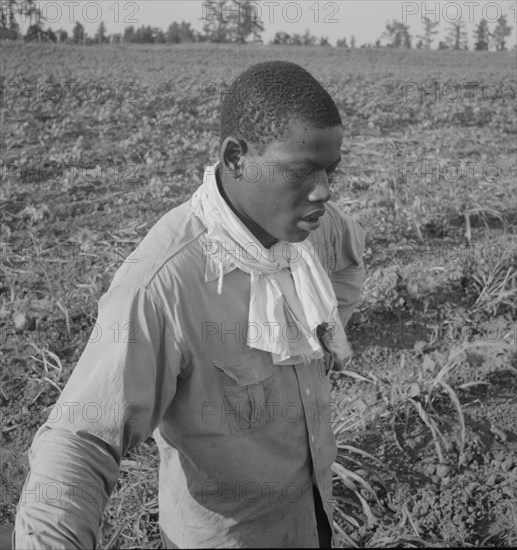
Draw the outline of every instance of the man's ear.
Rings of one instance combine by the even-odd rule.
[[[240,158],[247,153],[247,146],[245,142],[232,136],[228,136],[223,142],[221,149],[221,159],[226,169],[232,171],[239,171]]]

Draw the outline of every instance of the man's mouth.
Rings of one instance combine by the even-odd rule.
[[[321,217],[325,214],[325,210],[318,210],[307,215],[303,217],[299,218],[299,227],[306,231],[312,231],[316,229],[320,226],[321,220],[320,222]]]
[[[325,213],[325,210],[319,210],[314,212],[313,212],[301,218],[299,218],[303,221],[311,223],[318,221]]]

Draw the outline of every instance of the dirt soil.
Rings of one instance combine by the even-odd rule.
[[[0,327],[1,356],[0,405],[2,410],[0,515],[2,524],[13,523],[23,482],[28,472],[27,450],[38,427],[44,422],[84,348],[95,320],[97,301],[106,290],[118,266],[165,212],[189,198],[202,179],[204,164],[216,157],[219,96],[203,97],[201,83],[229,81],[254,62],[284,58],[304,65],[322,82],[335,84],[335,99],[347,122],[341,177],[333,196],[343,210],[357,218],[367,232],[366,264],[368,277],[363,301],[347,329],[356,353],[349,369],[369,382],[334,372],[335,398],[358,424],[339,441],[356,445],[382,462],[372,466],[380,476],[370,475],[368,460],[356,471],[368,478],[380,501],[365,496],[373,510],[370,518],[350,500],[359,525],[345,527],[358,546],[517,546],[517,368],[515,311],[503,287],[480,307],[475,279],[495,274],[494,262],[466,262],[419,258],[418,246],[440,251],[448,243],[458,248],[465,239],[465,208],[480,213],[471,217],[471,242],[478,247],[493,241],[508,255],[501,273],[512,274],[515,295],[517,212],[515,205],[515,81],[513,52],[404,51],[326,48],[268,47],[260,48],[207,45],[90,47],[38,45],[2,45],[2,86],[21,93],[27,83],[45,89],[52,84],[97,82],[104,92],[94,103],[77,96],[61,102],[46,98],[31,104],[14,92],[2,95],[2,141]],[[155,447],[148,441],[125,459],[121,478],[103,520],[100,547],[158,548]],[[401,83],[421,83],[426,77],[438,82],[500,82],[505,92],[499,100],[423,101],[402,102]],[[401,178],[403,163],[414,162],[421,167],[427,158],[439,163],[473,161],[478,173],[450,184],[442,175],[431,183],[417,173],[414,180]],[[464,442],[456,403],[446,391],[431,390],[430,383],[455,352],[458,356],[446,380],[456,394],[465,418]],[[496,185],[483,179],[480,167],[497,161],[502,175]],[[419,411],[419,404],[436,422],[443,436],[438,447]],[[132,84],[134,99],[109,94],[119,83]]]
[[[515,350],[515,323],[507,320],[507,342],[491,343],[485,340],[468,348],[451,374],[450,382],[456,389],[464,415],[466,434],[463,452],[459,451],[458,413],[449,400],[435,403],[445,440],[443,462],[439,459],[429,430],[419,418],[406,409],[392,413],[385,403],[379,403],[380,394],[377,388],[342,375],[335,374],[336,396],[353,395],[350,411],[362,413],[367,420],[351,432],[347,441],[377,457],[391,472],[382,473],[383,486],[373,480],[381,500],[374,508],[383,521],[365,522],[358,531],[349,533],[360,546],[381,546],[396,534],[402,545],[420,545],[418,541],[424,539],[428,545],[445,546],[511,546],[517,544],[517,356]],[[407,359],[400,373],[401,379],[410,379],[413,369],[412,360],[436,354],[441,345],[425,343],[421,327],[434,326],[422,316],[404,320],[391,315],[370,316],[370,324],[353,323],[349,330],[356,354],[350,369],[365,375],[373,370],[377,376],[393,374],[393,365],[400,364],[402,355]],[[414,536],[401,537],[401,527]],[[389,515],[398,524],[390,526]]]

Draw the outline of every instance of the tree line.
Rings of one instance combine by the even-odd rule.
[[[498,18],[495,27],[492,31],[487,20],[483,18],[475,27],[473,35],[474,40],[473,49],[479,51],[493,49],[497,51],[506,51],[507,38],[511,34],[513,27],[508,24],[507,15]],[[468,36],[465,23],[461,18],[458,22],[449,23],[445,40],[438,42],[438,49],[469,50]],[[386,24],[386,30],[380,38],[387,40],[387,47],[406,48],[412,48],[413,38],[410,33],[408,26],[398,21],[394,20]],[[435,37],[439,23],[426,17],[423,22],[423,32],[416,37],[418,41],[415,46],[418,49],[430,49]],[[381,46],[379,39],[375,46]]]
[[[50,28],[43,29],[43,18],[34,0],[26,0],[20,5],[17,0],[8,0],[1,3],[1,19],[0,38],[7,39],[22,38],[26,41],[55,42],[87,45],[113,43],[169,44],[204,42],[219,43],[254,43],[263,44],[262,35],[265,27],[258,17],[252,17],[254,3],[250,0],[218,0],[210,3],[210,13],[202,18],[203,24],[202,31],[197,31],[187,22],[172,22],[166,30],[144,25],[137,28],[128,25],[121,33],[108,34],[104,22],[100,22],[96,32],[93,36],[89,36],[80,22],[76,22],[70,34],[62,29],[54,30]],[[430,49],[438,33],[438,22],[425,17],[422,33],[416,36],[414,41],[408,25],[396,20],[386,22],[386,29],[374,44],[364,44],[360,47],[374,47]],[[486,19],[481,19],[474,29],[473,38],[473,50],[490,50],[503,51],[507,49],[507,39],[514,28],[508,24],[506,15],[500,16],[492,30]],[[276,45],[305,46],[331,46],[327,37],[316,37],[307,30],[302,34],[279,31],[269,43]],[[469,42],[465,22],[461,20],[449,24],[444,40],[439,41],[437,49],[469,50]],[[357,48],[355,37],[351,35],[349,43],[345,36],[337,41],[336,46],[346,48]],[[20,36],[20,28],[17,18],[29,19],[29,26],[24,35]],[[229,11],[229,4],[239,5],[240,13],[249,14],[245,17],[235,16],[235,11]]]

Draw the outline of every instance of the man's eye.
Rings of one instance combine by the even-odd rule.
[[[303,167],[299,167],[294,170],[297,175],[297,176],[302,177],[308,176],[312,174],[313,173],[313,169],[311,168]]]
[[[296,167],[298,168],[293,168],[288,171],[290,180],[297,180],[310,177],[313,173],[312,169],[308,168]]]

